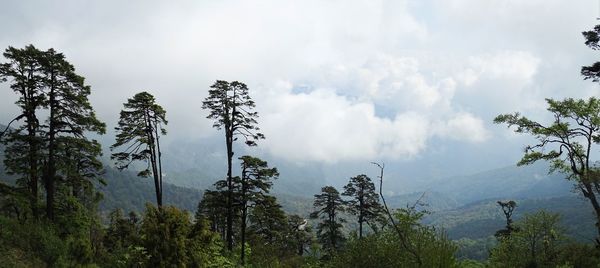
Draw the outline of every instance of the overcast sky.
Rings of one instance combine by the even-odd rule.
[[[546,119],[544,98],[599,96],[599,86],[581,79],[580,66],[592,64],[600,55],[584,46],[581,32],[593,28],[599,15],[598,1],[592,0],[470,0],[358,1],[342,0],[266,1],[4,1],[0,10],[0,49],[10,46],[21,47],[31,43],[43,50],[52,47],[64,54],[93,88],[91,100],[101,119],[113,129],[125,99],[142,90],[150,91],[167,110],[169,137],[173,139],[193,140],[217,135],[201,106],[209,87],[216,79],[247,82],[260,114],[260,126],[267,137],[260,145],[261,150],[276,157],[293,161],[324,161],[330,163],[384,159],[407,161],[438,150],[438,146],[466,146],[486,157],[491,149],[515,151],[505,161],[513,164],[526,139],[518,137],[502,126],[491,124],[497,114],[518,111],[540,120]],[[14,96],[5,83],[0,88],[0,122],[8,122],[16,112]],[[456,158],[450,150],[445,157]]]

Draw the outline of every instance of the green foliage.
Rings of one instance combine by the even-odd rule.
[[[415,260],[414,255],[403,249],[402,244],[395,230],[390,229],[386,229],[376,234],[372,234],[362,238],[351,237],[346,244],[343,250],[338,252],[333,259],[328,265],[332,267],[458,267],[454,255],[456,251],[456,247],[453,242],[449,240],[443,232],[439,232],[435,228],[418,224],[423,214],[409,209],[405,209],[397,212],[395,215],[397,223],[401,230],[406,236],[407,241],[420,257],[422,261],[420,264]]]
[[[148,167],[137,174],[141,177],[153,177],[155,185],[156,198],[158,206],[162,206],[162,172],[160,142],[160,135],[166,135],[166,131],[162,126],[167,124],[166,116],[166,112],[160,105],[156,104],[154,96],[147,92],[140,92],[135,95],[124,104],[124,109],[120,113],[120,117],[118,125],[115,129],[117,131],[115,143],[110,147],[113,151],[120,147],[124,147],[124,150],[112,154],[110,158],[116,161],[116,167],[120,170],[127,169],[134,161],[145,161]]]
[[[352,198],[347,203],[348,212],[353,215],[357,216],[359,227],[359,238],[362,238],[363,234],[363,223],[369,224],[375,231],[377,228],[375,224],[380,218],[383,212],[383,208],[379,202],[379,197],[375,189],[375,185],[367,175],[359,175],[351,178],[348,184],[344,186],[344,192],[341,194]]]
[[[16,103],[22,112],[9,123],[25,119],[25,123],[10,130],[8,137],[4,140],[8,154],[5,160],[9,173],[22,176],[17,183],[27,188],[33,217],[37,219],[39,177],[42,178],[46,194],[46,216],[54,220],[55,197],[58,181],[78,187],[83,184],[90,185],[89,181],[97,177],[103,165],[96,159],[101,153],[100,146],[97,141],[88,139],[84,134],[89,131],[104,135],[106,125],[98,120],[88,99],[91,89],[85,82],[83,77],[76,74],[74,66],[68,62],[63,54],[51,49],[41,51],[31,45],[22,49],[8,48],[3,55],[10,61],[0,65],[0,80],[4,81],[11,80],[11,87],[19,97]],[[48,110],[48,116],[44,125],[37,114],[42,107]]]
[[[186,253],[186,244],[187,236],[190,231],[191,225],[189,217],[187,213],[170,206],[161,207],[157,208],[151,205],[147,205],[145,214],[142,222],[141,229],[142,243],[150,257],[148,261],[148,266],[155,267],[163,267],[172,266],[181,267],[189,262],[189,257]]]
[[[108,213],[113,210],[119,208],[125,211],[134,211],[138,213],[143,213],[147,202],[154,202],[156,199],[154,185],[153,181],[138,177],[135,173],[127,171],[120,172],[113,168],[107,167],[103,176],[106,185],[95,185],[103,197],[99,204],[99,210],[103,219],[108,219]],[[180,187],[167,183],[163,184],[164,202],[165,205],[173,205],[189,211],[194,211],[198,204],[198,200],[203,196],[201,190]]]
[[[559,258],[562,244],[566,241],[562,229],[559,225],[559,215],[546,212],[542,210],[534,214],[528,214],[521,220],[516,223],[516,230],[509,235],[501,238],[497,247],[492,250],[490,258],[491,264],[495,267],[552,267],[559,264],[564,264]]]
[[[483,238],[476,239],[462,238],[454,241],[454,242],[458,248],[456,255],[457,258],[463,260],[472,260],[483,261],[489,258],[489,252],[498,244],[497,240],[494,236],[490,235],[490,236]]]
[[[234,267],[233,262],[228,258],[223,255],[224,246],[222,240],[218,234],[207,229],[207,222],[203,220],[197,220],[192,229],[187,245],[188,252],[187,253],[190,257],[190,262],[192,267],[213,267],[217,268],[224,267]]]
[[[341,198],[339,192],[333,186],[326,186],[321,189],[321,193],[315,195],[314,206],[315,210],[309,215],[314,219],[319,219],[323,220],[317,225],[317,237],[327,254],[325,257],[329,258],[335,254],[335,251],[341,248],[345,238],[342,232],[342,223],[346,221],[340,217],[340,213],[345,211],[345,203]]]
[[[227,247],[231,251],[233,247],[234,196],[233,181],[232,173],[233,143],[240,137],[244,137],[246,145],[251,146],[257,146],[256,140],[265,138],[262,133],[256,132],[259,130],[257,123],[258,113],[254,111],[255,104],[248,94],[248,87],[243,83],[237,81],[229,82],[221,80],[217,80],[211,87],[209,91],[209,96],[203,101],[202,108],[209,110],[209,114],[206,118],[214,120],[213,127],[219,129],[224,129],[226,141],[227,159],[226,198],[226,233]]]
[[[150,257],[145,262],[145,267],[228,267],[233,265],[230,260],[222,255],[222,243],[217,234],[208,230],[204,221],[199,221],[194,224],[191,223],[188,213],[171,206],[165,206],[157,208],[148,204],[146,210],[140,229],[141,241],[145,254]]]
[[[57,228],[53,225],[48,223],[44,224],[29,222],[20,222],[6,217],[0,216],[0,246],[2,254],[0,257],[0,263],[9,266],[33,267],[46,266],[58,266],[66,264],[68,257],[68,245],[58,234]]]
[[[203,101],[202,108],[209,110],[209,114],[207,118],[215,120],[213,126],[218,129],[225,129],[227,137],[233,139],[234,136],[243,136],[247,145],[251,146],[255,146],[257,140],[264,139],[264,135],[255,131],[259,130],[256,119],[259,113],[251,111],[255,106],[254,101],[249,97],[248,88],[244,83],[236,81],[230,82],[221,80],[217,80],[211,87],[209,91],[209,96]]]
[[[599,134],[600,126],[600,100],[593,97],[586,100],[577,100],[569,98],[561,101],[547,99],[548,106],[547,110],[553,115],[554,120],[550,125],[546,126],[522,116],[517,113],[500,115],[494,119],[494,123],[505,123],[511,126],[516,126],[516,133],[526,133],[532,135],[538,142],[533,145],[528,145],[525,149],[525,153],[518,165],[524,165],[533,163],[540,160],[549,161],[551,165],[551,171],[560,171],[568,174],[568,178],[576,183],[578,190],[589,200],[593,207],[597,218],[596,225],[598,229],[598,235],[600,235],[600,204],[597,197],[600,192],[599,170],[594,165],[591,153],[595,144],[600,142]]]
[[[600,25],[596,25],[592,31],[586,31],[582,33],[586,40],[585,44],[594,50],[600,49],[600,43],[599,45],[600,40],[599,36],[600,30]],[[590,79],[595,82],[600,82],[600,62],[596,62],[590,66],[583,66],[581,70],[581,74],[586,80]]]

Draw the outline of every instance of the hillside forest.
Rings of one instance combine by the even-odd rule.
[[[163,171],[165,158],[163,139],[169,132],[169,114],[151,93],[143,90],[125,100],[112,100],[123,104],[117,125],[109,126],[98,117],[89,98],[92,88],[58,48],[42,49],[32,45],[5,48],[0,66],[0,81],[18,98],[14,104],[2,100],[2,105],[15,105],[18,111],[0,129],[1,154],[0,191],[0,267],[600,267],[600,170],[595,156],[600,142],[600,99],[546,99],[546,111],[554,120],[550,122],[536,122],[518,112],[497,115],[493,121],[531,139],[517,165],[524,169],[511,168],[482,175],[487,178],[504,173],[515,174],[514,185],[523,177],[514,170],[539,170],[551,174],[552,186],[538,185],[539,198],[491,199],[479,200],[468,193],[456,196],[433,192],[399,196],[386,195],[386,163],[373,161],[372,169],[348,178],[344,186],[323,185],[307,197],[274,190],[275,186],[287,177],[286,173],[270,163],[239,148],[260,146],[262,140],[270,138],[261,132],[259,115],[249,87],[244,82],[217,80],[208,87],[208,97],[198,101],[221,140],[217,145],[225,156],[221,173],[202,189],[171,184]],[[600,82],[600,61],[581,68],[581,77],[594,83]],[[593,50],[600,50],[600,29],[599,25],[583,33],[586,45]],[[115,129],[115,139],[108,146],[98,140],[108,129]],[[571,188],[578,196],[546,196],[549,191]],[[451,193],[455,177],[444,182]],[[506,192],[515,187],[505,180]],[[190,185],[194,184],[194,174],[188,174]],[[472,195],[480,189],[473,183]]]

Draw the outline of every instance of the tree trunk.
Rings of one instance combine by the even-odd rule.
[[[245,240],[246,224],[247,212],[247,208],[245,204],[242,212],[241,233],[241,263],[243,267],[245,264]]]
[[[233,138],[233,134],[229,128],[226,128],[226,134],[227,156],[228,156],[227,161],[228,168],[227,173],[227,213],[226,226],[227,230],[226,234],[227,238],[227,247],[230,252],[233,248],[233,193],[232,170],[232,161],[233,153],[232,148]]]
[[[156,155],[158,159],[158,165],[159,185],[159,191],[161,204],[162,206],[163,196],[163,191],[162,185],[163,187],[162,180],[162,169],[161,154],[159,136],[159,129],[158,131],[159,126],[157,124],[154,129],[155,131],[156,147],[157,151]]]
[[[359,200],[359,239],[362,239],[363,235],[363,223],[364,219],[363,206],[364,206],[363,202],[363,198],[362,193],[360,193]]]
[[[585,186],[585,190],[584,192],[582,188],[582,191],[585,197],[589,200],[593,207],[594,211],[596,215],[596,226],[598,234],[598,236],[595,240],[596,244],[597,245],[595,246],[600,248],[600,205],[597,199],[592,187],[589,182],[583,182],[584,188]]]
[[[55,140],[56,132],[56,110],[57,102],[55,94],[55,89],[53,83],[55,79],[53,72],[51,75],[51,82],[49,98],[50,107],[49,126],[48,149],[48,157],[45,171],[44,178],[46,189],[46,216],[52,221],[54,221],[54,201],[55,187],[54,183],[56,171],[55,166],[55,156],[56,144]]]
[[[36,139],[36,132],[37,126],[33,126],[38,123],[34,113],[32,114],[30,110],[27,117],[28,131],[29,140],[28,138],[29,150],[29,177],[30,199],[30,204],[34,220],[39,220],[38,203],[38,166],[37,159],[38,147]]]
[[[301,241],[300,236],[300,231],[297,227],[296,229],[296,241],[298,242],[297,249],[297,254],[300,256],[304,255],[303,254],[304,248],[303,241]]]
[[[154,127],[148,110],[145,111],[146,127],[146,134],[149,142],[150,152],[150,159],[152,171],[155,187],[155,191],[157,202],[158,210],[162,209],[162,204],[163,206],[162,199],[161,188],[158,171],[157,166],[157,157],[156,146],[155,142],[156,142],[154,135]]]

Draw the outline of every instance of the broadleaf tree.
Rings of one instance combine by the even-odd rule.
[[[116,128],[117,133],[115,142],[111,147],[112,152],[120,148],[122,149],[114,153],[110,156],[116,163],[116,167],[120,170],[127,169],[133,163],[137,161],[141,161],[146,163],[146,168],[139,172],[137,176],[144,177],[152,177],[154,181],[156,198],[158,207],[162,207],[163,202],[162,181],[162,168],[160,142],[160,137],[167,134],[165,127],[168,123],[166,119],[166,112],[160,105],[156,103],[154,96],[147,92],[140,92],[135,95],[124,104],[124,108],[120,113],[120,119]]]
[[[202,108],[210,111],[207,118],[214,120],[213,127],[219,130],[223,129],[225,133],[225,137],[227,156],[227,212],[226,221],[227,227],[226,234],[227,246],[229,250],[233,250],[233,218],[234,218],[232,162],[234,153],[233,148],[233,144],[240,136],[244,139],[247,146],[256,146],[259,139],[265,139],[264,135],[260,133],[257,124],[258,113],[254,111],[255,105],[249,94],[249,89],[244,83],[236,81],[231,82],[218,80],[210,87],[209,94],[203,102]]]
[[[600,201],[597,197],[600,193],[600,174],[598,168],[593,162],[592,149],[600,140],[599,132],[600,126],[600,101],[593,97],[586,100],[577,100],[569,98],[561,101],[547,99],[548,106],[547,110],[552,114],[553,119],[551,123],[545,125],[522,116],[518,113],[498,115],[494,120],[495,123],[504,123],[510,127],[515,126],[514,132],[529,134],[533,136],[537,141],[533,144],[526,146],[524,154],[518,165],[527,165],[539,161],[549,161],[551,165],[551,171],[557,171],[565,173],[567,178],[575,183],[577,188],[591,204],[595,212],[597,232],[600,236]],[[596,243],[600,245],[600,239],[596,237]]]

